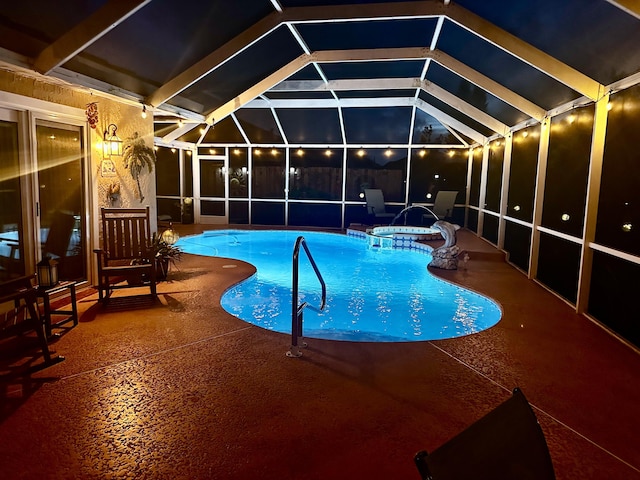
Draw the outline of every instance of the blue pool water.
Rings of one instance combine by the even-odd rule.
[[[222,305],[225,310],[241,319],[264,328],[285,333],[291,333],[292,253],[297,237],[302,235],[325,281],[327,289],[327,305],[322,313],[309,308],[304,311],[304,337],[356,341],[420,341],[450,338],[475,333],[495,325],[501,317],[501,308],[488,298],[436,278],[426,268],[431,256],[416,251],[371,248],[366,241],[344,235],[317,232],[220,230],[182,238],[178,244],[188,253],[244,260],[257,267],[257,274],[230,289],[222,297]],[[320,306],[321,287],[302,248],[299,257],[300,302],[306,301],[313,306]]]

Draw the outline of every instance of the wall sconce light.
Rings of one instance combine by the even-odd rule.
[[[147,118],[147,114],[146,105],[143,105],[141,115],[142,118],[145,119]]]
[[[116,135],[117,130],[117,126],[114,124],[110,124],[107,128],[104,133],[103,142],[103,153],[105,157],[118,156],[122,156],[123,145],[123,141]]]
[[[44,257],[41,261],[37,263],[37,274],[39,287],[43,288],[47,288],[52,287],[58,284],[58,271],[57,262],[49,257]]]

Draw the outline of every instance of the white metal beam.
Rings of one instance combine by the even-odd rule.
[[[636,0],[605,0],[609,3],[624,11],[630,15],[640,19],[640,3]]]
[[[152,0],[110,0],[86,19],[61,36],[58,40],[46,47],[38,56],[34,62],[33,68],[37,71],[46,75],[57,66],[61,65],[96,41],[146,5]]]
[[[437,16],[442,14],[443,7],[439,2],[433,1],[425,2],[402,2],[385,4],[308,7],[296,7],[284,9],[283,13],[275,12],[267,16],[166,83],[148,97],[144,102],[152,106],[157,106],[165,102],[190,86],[212,71],[285,23],[293,24],[298,23],[314,22],[357,21],[371,19],[390,19]]]
[[[362,49],[344,50],[326,50],[313,52],[314,61],[321,63],[353,62],[362,61],[376,61],[395,60],[393,61],[423,59],[427,58],[427,53],[430,49],[423,47],[407,47],[405,48]]]
[[[303,68],[311,62],[311,56],[304,54],[259,82],[207,115],[206,120],[207,123],[214,123],[234,112],[249,102]]]
[[[311,23],[357,21],[380,20],[393,20],[407,18],[422,18],[437,17],[445,13],[445,6],[438,0],[429,0],[418,2],[413,1],[403,2],[393,2],[370,4],[357,4],[326,6],[314,6],[285,8],[284,13],[285,21],[297,23]]]
[[[169,144],[173,142],[182,136],[186,134],[192,130],[200,126],[200,124],[196,123],[184,123],[183,125],[172,131],[163,137],[161,142]]]
[[[261,99],[255,99],[244,105],[248,108],[339,108],[388,107],[416,107],[426,112],[440,122],[447,128],[449,127],[462,133],[468,137],[481,144],[486,143],[487,137],[426,102],[421,99],[416,99],[411,97],[370,98],[332,100],[326,99],[302,100],[272,100],[268,101]]]
[[[415,105],[428,114],[435,118],[446,126],[449,126],[457,130],[480,144],[486,143],[487,137],[454,118],[431,105],[421,99],[414,99]]]
[[[388,78],[386,79],[351,79],[330,81],[326,84],[317,80],[295,81],[285,81],[274,87],[271,91],[338,91],[361,90],[384,90],[420,88],[452,106],[471,118],[486,126],[502,136],[506,135],[509,130],[508,126],[459,98],[442,88],[428,81],[421,81],[416,78]],[[336,103],[331,100],[323,100],[331,107]]]
[[[546,114],[545,110],[541,107],[519,95],[495,81],[487,77],[445,53],[439,50],[436,50],[428,52],[429,57],[444,67],[479,87],[540,122],[543,120]]]
[[[349,59],[353,61],[374,60],[384,60],[393,55],[398,55],[398,58],[425,58],[420,55],[425,55],[451,71],[540,122],[542,121],[546,113],[544,109],[476,71],[441,51],[421,48],[412,48],[408,49],[393,49],[342,51],[329,51],[315,52],[313,57],[326,63],[342,61]],[[339,90],[343,84],[345,89],[364,90],[420,88],[419,79],[356,79],[352,80],[329,81],[326,85],[318,81],[286,81],[272,89],[279,91],[324,91]]]
[[[485,126],[497,133],[504,136],[509,132],[509,127],[503,123],[470,104],[466,102],[442,88],[428,81],[423,81],[421,86],[424,91],[443,101],[472,119]]]
[[[551,56],[527,43],[521,39],[501,29],[479,16],[455,4],[451,4],[446,7],[446,14],[449,19],[537,69],[582,94],[595,101],[605,93],[605,89],[603,85]]]
[[[272,88],[271,91],[276,92],[286,92],[309,91],[315,92],[322,91],[341,91],[364,90],[406,89],[413,89],[421,87],[420,80],[416,78],[383,78],[379,79],[355,79],[331,80],[326,83],[320,80],[284,81]]]
[[[586,202],[583,230],[583,241],[581,247],[581,257],[576,304],[577,313],[587,313],[591,281],[591,276],[593,260],[593,251],[590,246],[591,242],[595,242],[600,190],[602,174],[608,113],[607,105],[609,101],[609,95],[607,94],[596,103],[590,155]]]
[[[279,27],[282,21],[282,14],[274,11],[234,38],[164,84],[146,99],[145,103],[152,106],[157,106],[169,100],[220,66],[236,56]]]
[[[331,22],[440,17],[444,14],[453,21],[527,63],[592,99],[598,98],[604,91],[600,84],[552,57],[461,7],[454,4],[443,4],[439,1],[432,0],[421,2],[398,2],[364,5],[349,5],[313,7],[297,7],[287,8],[281,13],[275,11],[168,82],[147,98],[145,103],[155,106],[162,104],[185,89],[277,28],[284,23],[293,26],[298,23]],[[428,49],[418,48],[403,49],[355,50],[349,51],[317,52],[313,54],[318,62],[330,62],[375,60],[422,59],[435,58],[425,54]],[[540,121],[543,117],[538,109],[519,100],[515,102],[504,100]]]

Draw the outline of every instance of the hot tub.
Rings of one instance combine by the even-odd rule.
[[[440,231],[436,229],[427,227],[407,226],[379,226],[372,229],[370,233],[371,235],[379,237],[395,238],[405,240],[417,241],[440,240],[442,239]]]

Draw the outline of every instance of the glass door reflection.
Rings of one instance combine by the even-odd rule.
[[[37,191],[39,212],[40,254],[42,258],[48,257],[57,260],[60,280],[82,280],[87,278],[86,242],[83,193],[84,189],[84,162],[81,127],[72,126],[40,121],[36,126],[37,152]]]

